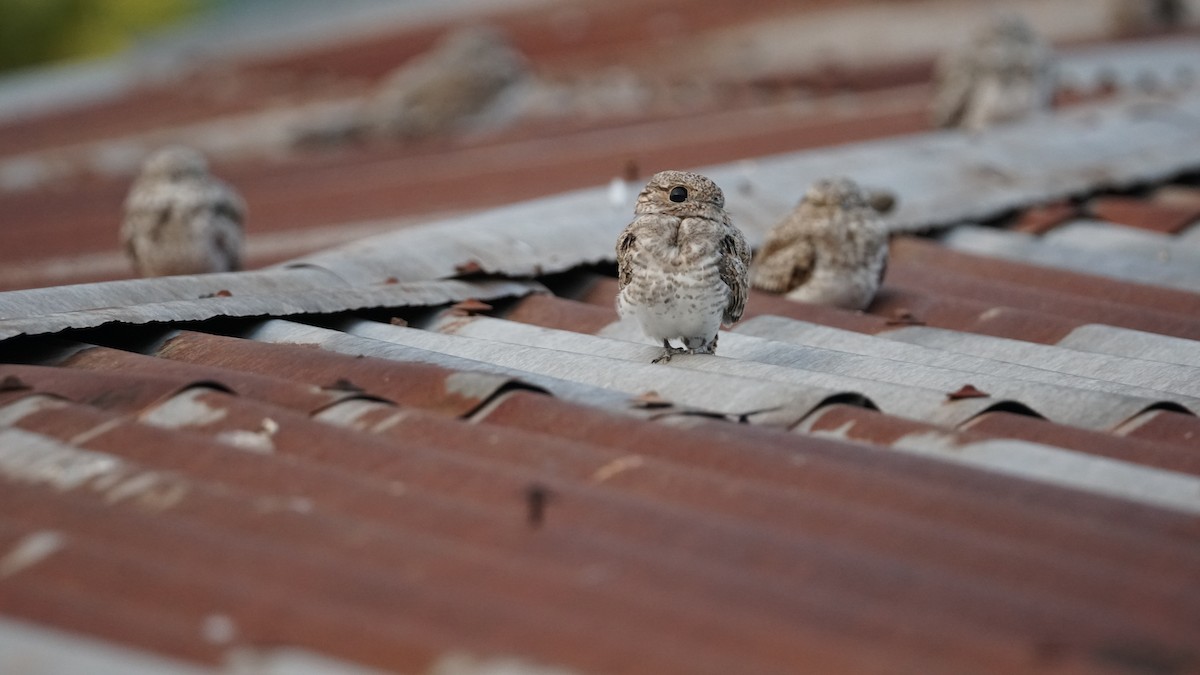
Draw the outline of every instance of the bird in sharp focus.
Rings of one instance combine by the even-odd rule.
[[[867,191],[848,178],[822,179],[813,184],[793,211],[772,229],[754,261],[750,277],[754,288],[785,295],[793,300],[861,311],[869,305],[878,289],[886,267],[889,232],[879,213],[890,210],[895,199],[891,192]]]
[[[749,248],[741,231],[734,226],[724,208],[724,196],[720,188],[706,176],[682,171],[662,171],[652,176],[636,200],[635,217],[619,236],[616,247],[619,278],[617,309],[622,316],[634,316],[647,336],[663,345],[664,351],[654,362],[668,362],[673,355],[681,352],[711,354],[716,350],[719,327],[735,323],[742,315],[748,293]],[[671,340],[678,340],[683,347],[672,347]]]
[[[226,184],[210,175],[204,156],[195,150],[178,145],[158,150],[146,160],[125,201],[125,214],[120,236],[125,252],[136,272],[142,276],[194,274],[240,270],[245,205],[239,195]]]

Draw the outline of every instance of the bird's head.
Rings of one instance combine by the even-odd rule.
[[[143,164],[141,174],[143,178],[168,181],[177,181],[206,175],[208,170],[207,162],[203,155],[197,151],[187,147],[179,146],[169,146],[158,151],[148,157]]]
[[[651,177],[637,199],[635,210],[635,214],[663,214],[683,217],[709,215],[723,209],[725,202],[722,190],[710,179],[699,174],[683,171],[667,170],[658,173]]]
[[[838,177],[818,180],[810,186],[801,202],[819,207],[858,208],[868,206],[869,202],[868,194],[853,180],[843,177]]]

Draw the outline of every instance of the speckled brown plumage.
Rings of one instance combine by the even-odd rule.
[[[795,209],[772,229],[755,259],[751,274],[754,287],[773,293],[787,294],[789,299],[850,309],[865,309],[874,297],[885,270],[888,250],[888,230],[879,216],[879,210],[891,207],[891,201],[880,196],[891,193],[869,193],[848,178],[820,180],[811,187]]]
[[[371,109],[376,128],[388,134],[405,138],[416,138],[447,132],[486,109],[504,90],[524,77],[527,71],[526,61],[513,47],[501,31],[490,27],[472,26],[450,33],[430,50],[398,68],[382,85]]]
[[[931,112],[934,124],[943,127],[957,127],[977,131],[997,124],[1015,121],[1051,106],[1055,88],[1053,51],[1018,14],[1000,13],[976,30],[966,45],[946,52],[938,62],[935,75],[935,92]]]
[[[155,276],[222,272],[240,269],[245,206],[241,198],[228,186],[208,173],[206,161],[200,153],[185,147],[168,147],[153,154],[146,160],[125,201],[125,215],[120,234],[121,242],[134,269],[140,276]]]
[[[735,323],[742,315],[748,293],[749,248],[742,233],[731,222],[724,208],[724,195],[716,184],[700,174],[678,171],[664,171],[654,175],[637,198],[634,220],[621,232],[616,249],[619,277],[617,307],[622,316],[635,316],[647,336],[662,343],[665,351],[655,362],[668,361],[675,352],[714,353],[720,326]],[[674,339],[682,342],[683,348],[673,348],[669,342]]]

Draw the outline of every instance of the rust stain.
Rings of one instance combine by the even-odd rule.
[[[913,326],[925,325],[925,322],[919,319],[911,310],[902,307],[898,307],[891,312],[886,321],[887,325],[892,326],[896,325]]]
[[[487,312],[493,310],[493,306],[474,298],[469,299],[459,302],[451,306],[451,312],[456,315],[465,316]]]
[[[632,400],[632,405],[637,408],[652,409],[670,407],[672,403],[662,397],[657,391],[651,390],[640,394]]]
[[[991,395],[978,389],[974,385],[966,384],[959,389],[953,392],[947,393],[947,399],[951,401],[976,398],[985,398]]]
[[[469,260],[467,261],[456,265],[455,268],[456,273],[463,276],[482,273],[483,269],[479,262],[475,260]]]

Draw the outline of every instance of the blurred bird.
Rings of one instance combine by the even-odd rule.
[[[664,351],[654,362],[668,362],[675,353],[715,353],[720,325],[736,323],[742,315],[748,292],[749,248],[740,230],[733,226],[724,208],[724,194],[712,180],[698,174],[679,171],[664,171],[653,175],[637,198],[634,219],[621,233],[616,246],[619,280],[617,307],[620,315],[635,317],[648,337],[663,344]],[[671,347],[671,339],[681,340],[683,348]]]
[[[136,272],[142,276],[158,276],[232,271],[240,268],[245,206],[241,198],[228,186],[208,173],[206,159],[198,152],[185,147],[173,146],[158,151],[146,160],[125,201],[125,216],[120,235],[123,246]]]
[[[856,310],[865,309],[874,298],[885,270],[888,252],[888,230],[879,215],[894,206],[895,196],[888,191],[867,192],[847,177],[816,181],[809,189],[796,208],[771,230],[752,267],[751,277],[754,287],[770,292],[784,294],[792,300]]]
[[[931,111],[934,124],[941,127],[957,127],[978,131],[997,124],[1015,121],[1051,106],[1055,88],[1052,50],[1019,15],[1002,12],[977,29],[965,46],[946,52],[937,62],[935,76],[935,93]]]
[[[386,133],[405,138],[417,138],[446,132],[488,108],[503,91],[523,78],[527,72],[527,62],[499,30],[488,27],[467,27],[449,34],[431,49],[395,70],[383,84],[373,104],[373,117],[377,128]]]

